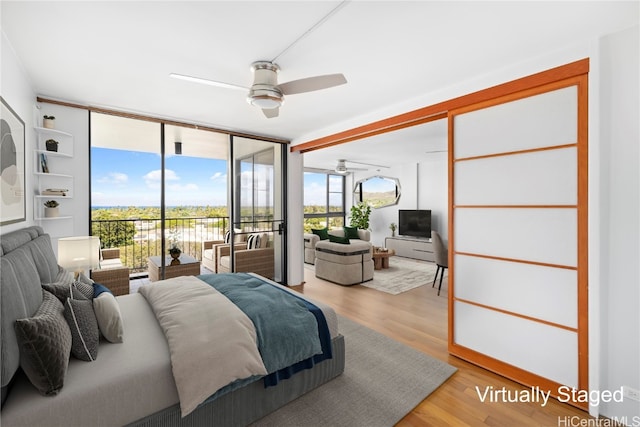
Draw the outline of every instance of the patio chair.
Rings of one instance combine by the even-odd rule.
[[[120,248],[101,249],[100,268],[91,271],[91,276],[92,280],[105,286],[110,289],[114,296],[130,294],[130,287],[129,268],[123,265],[120,259]]]

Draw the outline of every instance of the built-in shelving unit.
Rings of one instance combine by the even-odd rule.
[[[73,219],[71,207],[65,205],[65,199],[73,199],[74,176],[64,172],[72,170],[71,158],[73,159],[74,140],[72,134],[58,130],[40,127],[36,127],[37,143],[34,153],[35,166],[34,171],[35,182],[34,195],[34,220],[38,221],[41,226],[52,225],[58,221]],[[58,216],[52,217],[45,216],[45,208],[44,203],[48,200],[55,200],[59,202]],[[57,142],[56,151],[47,148],[47,143],[50,139]],[[53,190],[62,190],[58,192],[48,194]]]

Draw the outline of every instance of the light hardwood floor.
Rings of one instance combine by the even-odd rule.
[[[305,268],[305,285],[291,287],[311,298],[331,305],[337,313],[456,367],[458,371],[445,383],[403,418],[397,425],[403,427],[432,426],[564,426],[583,425],[580,420],[589,418],[587,413],[551,398],[544,408],[538,403],[481,403],[475,387],[479,386],[481,390],[490,385],[495,389],[524,390],[523,386],[450,355],[447,350],[448,322],[447,309],[447,284],[445,280],[441,294],[437,297],[437,290],[428,285],[394,296],[358,285],[345,287],[317,279],[312,270]]]

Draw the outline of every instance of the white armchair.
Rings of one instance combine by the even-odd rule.
[[[318,235],[311,233],[304,233],[304,262],[310,264],[315,264],[315,248],[316,244],[320,241],[320,237]],[[358,233],[360,240],[369,242],[371,238],[371,234],[369,230],[358,229]],[[343,237],[345,236],[344,230],[341,228],[329,230],[329,234],[336,236]]]

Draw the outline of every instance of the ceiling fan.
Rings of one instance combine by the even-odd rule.
[[[169,75],[174,78],[226,88],[244,90],[248,91],[247,102],[261,109],[267,118],[277,117],[279,113],[279,108],[283,103],[286,95],[290,95],[314,91],[329,88],[347,83],[346,79],[343,74],[333,74],[310,77],[278,84],[277,77],[279,66],[271,61],[257,61],[252,64],[252,70],[254,74],[253,86],[249,87],[175,73]]]
[[[248,91],[247,102],[261,109],[267,118],[277,117],[279,113],[279,108],[283,103],[286,95],[290,95],[315,91],[345,84],[347,81],[343,74],[333,74],[310,77],[278,84],[277,75],[280,68],[275,61],[286,53],[307,36],[317,29],[331,17],[350,2],[343,0],[318,21],[283,50],[270,61],[264,60],[254,62],[251,67],[254,74],[253,86],[249,87],[181,74],[171,73],[170,76],[179,79],[221,87]]]
[[[355,168],[347,167],[346,164],[347,160],[343,159],[339,159],[337,164],[335,168],[335,172],[341,174],[346,174],[351,172],[360,171],[365,171],[369,169],[364,168]],[[351,163],[363,165],[370,166],[378,168],[390,168],[387,166],[371,164],[353,161],[347,161]]]

